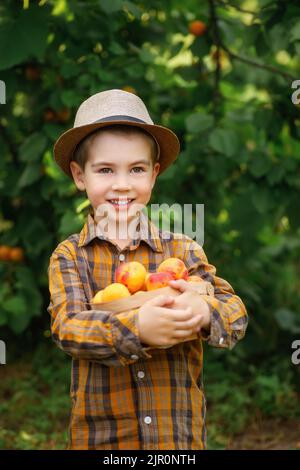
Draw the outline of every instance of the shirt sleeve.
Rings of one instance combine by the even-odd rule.
[[[50,298],[50,303],[47,310],[51,317],[51,330],[52,338],[59,348],[74,358],[94,361],[109,366],[124,366],[135,362],[141,358],[146,359],[152,357],[140,343],[138,328],[138,308],[128,311],[113,315],[109,312],[96,310],[88,308],[83,286],[75,261],[69,249],[60,245],[51,255],[48,270]]]
[[[204,280],[211,283],[214,287],[214,297],[206,295],[202,296],[204,300],[208,303],[211,315],[211,322],[210,331],[206,332],[201,330],[198,335],[202,340],[207,341],[208,344],[215,347],[232,349],[238,341],[244,337],[248,323],[248,316],[245,305],[235,292],[231,285],[225,280],[216,275],[216,268],[208,262],[206,255],[202,247],[190,238],[187,243],[184,256],[184,261],[187,267],[190,275],[194,274],[199,276]]]

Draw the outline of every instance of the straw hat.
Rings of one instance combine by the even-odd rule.
[[[160,164],[160,174],[177,158],[180,148],[180,144],[176,135],[168,128],[154,124],[143,101],[136,94],[119,89],[113,89],[100,92],[90,97],[81,104],[77,111],[73,128],[62,134],[56,142],[54,146],[54,157],[56,162],[67,175],[72,178],[72,174],[69,167],[69,164],[76,146],[90,133],[105,126],[115,124],[133,125],[141,128],[150,133],[157,143],[159,153],[158,160]]]

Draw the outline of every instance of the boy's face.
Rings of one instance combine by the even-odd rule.
[[[98,206],[105,204],[111,209],[110,214],[119,221],[125,218],[129,220],[130,209],[132,204],[147,205],[151,197],[151,193],[160,167],[159,163],[153,164],[151,158],[151,148],[149,143],[143,135],[138,134],[128,135],[116,134],[107,131],[95,136],[89,146],[88,155],[84,171],[75,161],[70,161],[70,167],[76,186],[81,191],[85,190],[96,215]],[[134,200],[126,206],[118,206],[110,202],[115,199],[128,199]]]

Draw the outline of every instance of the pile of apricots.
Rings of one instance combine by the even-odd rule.
[[[0,261],[20,262],[24,261],[24,253],[22,248],[20,247],[12,247],[5,245],[0,245]]]
[[[115,273],[115,282],[109,285],[105,288],[97,292],[92,301],[94,304],[111,301],[128,297],[140,291],[150,291],[168,286],[171,280],[183,279],[189,282],[201,282],[201,278],[198,276],[189,276],[188,271],[183,261],[179,258],[171,257],[163,261],[158,267],[156,272],[152,273],[147,272],[144,266],[139,262],[134,261],[120,264]]]

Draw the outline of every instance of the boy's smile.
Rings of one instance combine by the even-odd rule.
[[[70,166],[76,186],[81,191],[85,190],[94,210],[95,220],[100,220],[105,210],[108,215],[108,220],[117,223],[127,223],[136,216],[135,207],[146,206],[150,199],[153,187],[160,167],[159,162],[153,165],[150,146],[146,138],[140,134],[127,135],[121,134],[114,134],[109,131],[102,130],[99,134],[95,135],[88,148],[88,157],[83,171],[75,161],[70,161]]]

